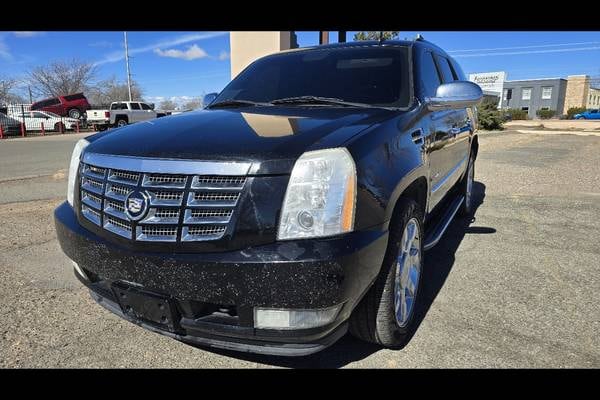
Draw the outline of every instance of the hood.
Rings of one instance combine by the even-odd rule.
[[[185,159],[215,161],[249,161],[253,163],[251,172],[255,174],[269,174],[288,173],[299,156],[307,150],[338,146],[365,129],[394,115],[391,111],[380,109],[337,108],[323,107],[306,108],[273,106],[272,107],[201,110],[151,120],[108,131],[90,138],[91,144],[85,151],[103,154],[170,159]]]

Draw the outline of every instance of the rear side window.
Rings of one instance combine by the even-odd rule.
[[[125,110],[127,109],[127,105],[124,103],[115,103],[111,105],[111,110]]]
[[[461,67],[454,59],[452,59],[450,65],[451,63],[451,66],[455,72],[458,79],[458,80],[463,81],[467,81],[466,74],[465,76],[464,72]]]
[[[445,83],[449,83],[458,80],[458,78],[449,61],[447,58],[440,56],[436,54],[435,58],[439,69],[442,75],[443,81]]]
[[[32,109],[37,109],[41,108],[60,104],[60,100],[57,98],[51,98],[53,99],[48,99],[37,102],[32,105]]]
[[[133,110],[140,110],[140,104],[138,103],[130,103],[132,111]]]
[[[76,94],[72,95],[64,96],[64,99],[68,101],[71,101],[85,99],[85,96],[82,94]]]
[[[148,105],[144,103],[140,103],[143,110],[151,110],[151,107]]]
[[[423,98],[428,97],[434,97],[437,89],[441,82],[439,74],[433,59],[433,56],[431,52],[427,51],[422,54],[420,66],[420,81],[421,95]]]

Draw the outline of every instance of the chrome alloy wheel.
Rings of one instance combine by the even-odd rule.
[[[466,187],[465,200],[464,198],[465,204],[467,209],[470,209],[471,205],[472,191],[473,182],[474,178],[474,173],[473,162],[474,161],[470,160],[468,165],[467,178]]]
[[[394,299],[395,313],[396,321],[399,327],[404,327],[407,325],[414,308],[417,292],[421,271],[421,239],[418,221],[412,217],[406,224],[401,240],[400,251],[396,263],[396,269]]]

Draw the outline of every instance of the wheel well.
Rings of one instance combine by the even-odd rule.
[[[409,198],[415,200],[419,205],[424,215],[427,201],[427,181],[425,177],[420,177],[411,183],[402,193],[399,197],[398,200],[405,198]],[[398,207],[399,201],[397,201],[395,207],[393,214],[394,216],[398,211]]]
[[[115,121],[123,120],[128,121],[128,116],[126,115],[118,115],[115,117]]]

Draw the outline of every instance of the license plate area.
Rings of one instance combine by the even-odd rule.
[[[119,283],[114,283],[113,289],[124,314],[134,318],[148,323],[171,332],[175,332],[177,328],[178,314],[172,301],[167,297]]]

